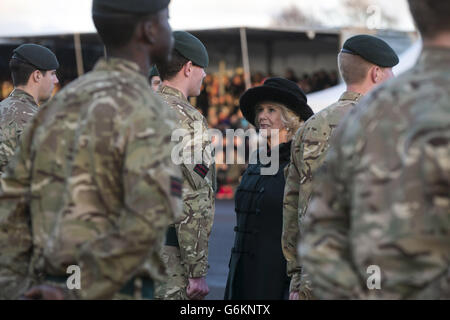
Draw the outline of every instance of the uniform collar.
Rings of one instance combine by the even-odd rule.
[[[339,101],[347,101],[345,100],[353,101],[357,102],[358,101],[362,98],[363,95],[362,94],[350,91],[345,91],[341,96],[339,99]]]
[[[175,96],[187,102],[189,101],[187,99],[181,91],[175,88],[165,85],[163,85],[160,89],[160,91],[161,93],[173,96]]]
[[[145,78],[145,77],[141,72],[141,70],[137,63],[125,59],[119,58],[111,57],[109,58],[102,58],[95,64],[94,70],[99,71],[121,71],[127,73],[131,73],[136,74],[136,73]]]
[[[418,61],[417,66],[422,67],[431,68],[437,70],[448,69],[450,65],[450,49],[441,47],[425,46],[422,52]]]
[[[21,89],[16,88],[10,93],[9,97],[13,97],[23,99],[32,104],[36,106],[38,105],[32,95]]]

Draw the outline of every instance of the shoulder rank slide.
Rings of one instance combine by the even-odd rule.
[[[170,177],[170,181],[171,185],[170,187],[171,193],[172,196],[181,197],[182,195],[182,180],[174,177]]]
[[[204,179],[208,173],[209,172],[209,168],[206,166],[202,164],[199,164],[194,167],[194,171],[198,174]]]

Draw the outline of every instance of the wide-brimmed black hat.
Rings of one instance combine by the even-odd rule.
[[[240,99],[240,108],[247,121],[254,125],[255,125],[255,108],[259,103],[267,101],[280,103],[298,115],[301,119],[305,121],[311,117],[314,113],[307,103],[307,98],[305,94],[295,82],[282,78],[275,77],[267,79],[262,86],[255,87],[248,90],[244,93]]]

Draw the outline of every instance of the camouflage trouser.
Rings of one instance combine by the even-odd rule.
[[[189,300],[186,294],[186,290],[188,285],[188,280],[186,271],[181,261],[180,249],[177,247],[167,245],[163,247],[161,256],[166,267],[167,275],[167,279],[165,283],[159,282],[155,282],[155,299],[160,300]]]

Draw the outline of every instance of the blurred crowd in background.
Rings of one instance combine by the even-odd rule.
[[[239,109],[239,98],[246,89],[243,71],[242,69],[237,69],[233,72],[222,75],[214,74],[208,74],[205,78],[200,96],[193,100],[193,104],[198,108],[207,119],[210,128],[220,129],[224,136],[227,129],[248,129],[249,125],[243,116]],[[223,159],[225,153],[225,149],[224,152],[216,152],[216,158],[217,180],[219,189],[217,195],[217,199],[233,199],[235,188],[238,186],[240,177],[245,169],[245,165],[237,164],[233,165],[219,164],[219,158],[225,163]],[[322,90],[337,85],[339,80],[337,71],[330,71],[321,70],[312,74],[305,74],[297,75],[295,71],[289,68],[285,72],[284,77],[295,82],[302,88],[305,93],[309,93]],[[251,86],[258,86],[262,84],[267,77],[274,76],[256,72],[251,77]],[[236,150],[242,143],[246,143],[246,155],[248,160],[248,141],[242,141],[237,139],[234,141]],[[224,140],[224,148],[227,146]],[[237,158],[237,151],[234,157]]]
[[[207,120],[210,128],[214,128],[220,130],[224,137],[227,129],[240,129],[247,130],[250,125],[244,118],[239,109],[239,99],[246,89],[243,68],[238,69],[220,74],[208,74],[204,80],[200,96],[196,98],[191,99],[191,103],[198,108]],[[216,164],[218,190],[217,199],[233,199],[235,189],[239,184],[239,180],[246,167],[246,164],[241,164],[227,165],[225,159],[226,138],[223,142],[224,149],[222,152],[216,150]],[[337,85],[339,80],[337,71],[332,71],[320,70],[311,74],[297,74],[292,68],[288,68],[282,76],[297,83],[301,87],[305,93],[309,93],[322,90]],[[13,89],[11,79],[0,81],[0,101],[7,97]],[[257,72],[251,75],[251,86],[258,86],[262,84],[266,78],[273,76]],[[248,141],[244,141],[239,139],[234,139],[235,157],[237,161],[237,148],[241,147],[241,144],[246,144],[246,155],[247,159],[239,159],[239,163],[248,161]],[[55,94],[60,88],[72,81],[62,74],[59,78],[61,82],[55,88]]]

